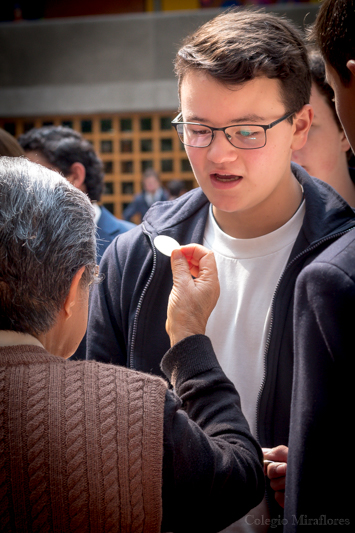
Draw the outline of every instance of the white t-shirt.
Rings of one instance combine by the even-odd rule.
[[[300,230],[303,221],[305,206],[303,202],[295,214],[286,224],[275,231],[257,238],[245,239],[236,239],[224,233],[219,227],[213,215],[211,207],[205,230],[203,245],[214,251],[221,290],[218,302],[207,323],[206,335],[210,337],[218,359],[225,373],[235,385],[241,397],[242,410],[247,419],[254,437],[256,434],[256,404],[264,373],[264,356],[266,341],[269,330],[271,303],[279,279],[285,267],[296,238]]]
[[[206,334],[211,340],[220,364],[229,379],[233,382],[241,397],[241,406],[252,433],[256,438],[256,410],[257,400],[262,384],[264,373],[266,341],[269,331],[271,306],[274,293],[302,224],[305,211],[305,202],[303,201],[294,216],[283,226],[271,233],[260,237],[248,239],[236,239],[222,232],[215,219],[211,207],[204,234],[203,245],[214,251],[221,290],[218,302],[207,323]],[[268,529],[264,524],[268,517],[267,502],[263,501],[260,505],[224,531],[230,533],[248,531],[263,531]]]

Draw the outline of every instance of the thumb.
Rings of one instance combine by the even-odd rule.
[[[191,276],[188,263],[186,258],[183,254],[180,249],[177,249],[172,252],[171,259],[171,265],[173,276],[173,280],[174,284],[181,283],[185,283],[191,280]]]

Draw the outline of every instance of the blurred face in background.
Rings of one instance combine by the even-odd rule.
[[[328,103],[325,96],[323,96],[315,84],[313,83],[310,103],[314,111],[314,116],[311,127],[309,131],[307,141],[303,148],[292,153],[292,160],[302,166],[310,175],[318,178],[328,183],[337,190],[337,182],[341,173],[347,169],[347,157],[346,152],[349,150],[350,146],[344,132],[340,127],[335,118],[333,110]]]
[[[160,183],[155,176],[151,175],[153,176],[148,176],[144,178],[144,190],[148,193],[153,194],[159,189],[160,185]]]
[[[336,110],[353,150],[355,153],[355,59],[348,61],[347,66],[351,72],[352,76],[349,85],[345,85],[335,69],[328,63],[326,63],[326,74],[328,83],[330,84],[334,92],[335,98],[334,97]]]

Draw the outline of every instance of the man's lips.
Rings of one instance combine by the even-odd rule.
[[[221,182],[225,182],[236,181],[242,178],[242,176],[234,175],[235,174],[216,173],[211,173],[211,177],[216,180]]]

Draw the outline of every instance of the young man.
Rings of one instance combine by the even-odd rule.
[[[353,399],[352,387],[354,310],[355,302],[355,232],[351,231],[333,244],[302,272],[297,282],[295,293],[295,360],[285,503],[285,532],[292,533],[311,525],[321,527],[325,530],[336,529],[349,530],[354,527],[353,496],[349,486],[354,474],[353,463],[348,453],[353,439],[353,433],[351,424]],[[313,31],[316,41],[325,60],[328,80],[334,89],[337,112],[353,150],[355,149],[355,0],[325,0],[321,6]],[[342,453],[342,461],[333,461],[329,456],[338,457],[339,449]]]
[[[171,235],[181,244],[193,242],[202,243],[215,252],[222,294],[208,322],[206,333],[211,339],[221,365],[240,391],[242,407],[252,431],[264,448],[288,444],[288,439],[293,360],[293,297],[295,280],[301,270],[332,242],[355,224],[354,213],[338,194],[326,184],[312,178],[296,164],[291,167],[291,151],[302,147],[306,141],[313,114],[309,104],[311,81],[306,50],[298,31],[286,20],[261,12],[240,10],[222,14],[199,29],[183,43],[176,60],[181,111],[174,124],[183,143],[200,187],[170,203],[158,203],[151,208],[141,225],[128,235],[119,237],[104,257],[100,267],[105,281],[94,289],[88,329],[88,357],[158,373],[160,360],[169,342],[164,329],[167,301],[172,282],[168,258],[157,252],[153,241],[157,234]],[[267,504],[245,518],[242,526],[267,525]],[[268,499],[272,518],[283,514],[273,495]],[[279,476],[285,475],[281,465]]]

